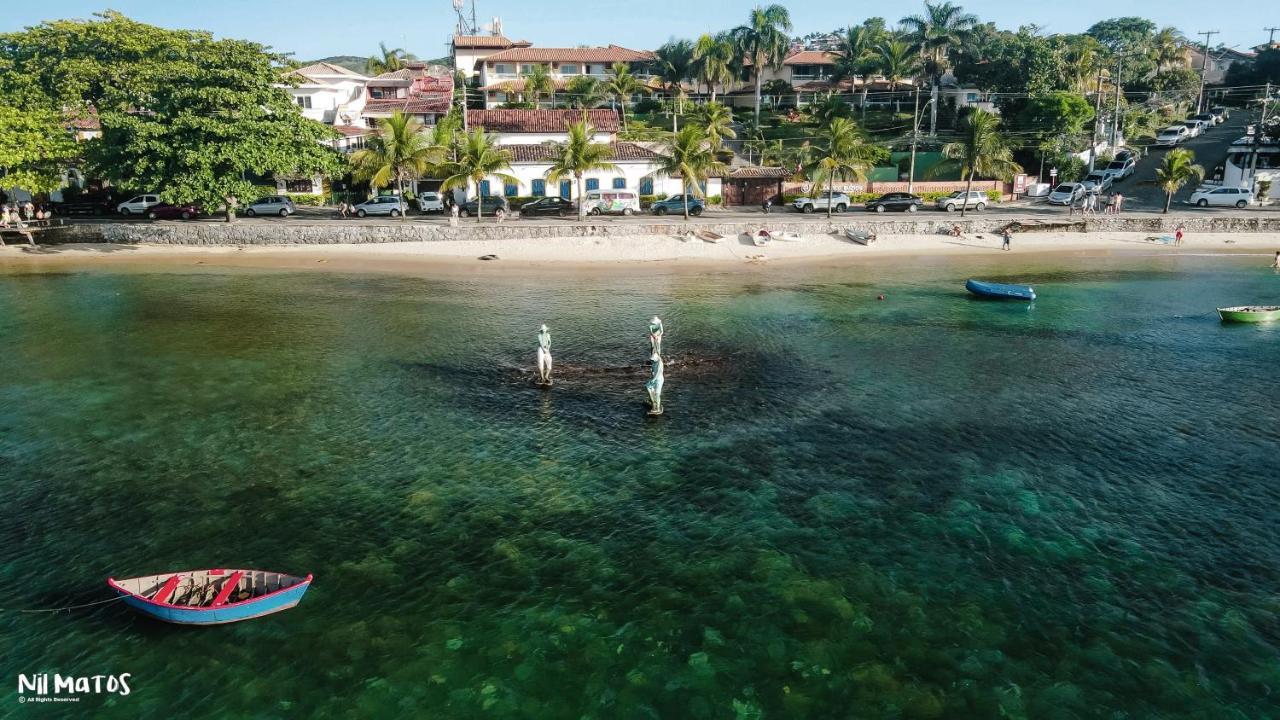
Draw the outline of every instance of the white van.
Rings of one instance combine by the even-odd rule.
[[[599,215],[603,213],[610,213],[630,215],[640,212],[640,202],[638,193],[624,189],[613,189],[611,190],[591,190],[586,193],[583,203],[586,212],[591,215]]]
[[[1174,125],[1166,128],[1160,131],[1156,136],[1154,144],[1157,146],[1174,146],[1188,139],[1189,133],[1188,129],[1182,125]]]

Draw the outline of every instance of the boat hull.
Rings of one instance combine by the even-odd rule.
[[[970,279],[966,283],[965,287],[971,293],[979,297],[991,299],[1029,301],[1035,300],[1036,296],[1033,288],[1026,286],[987,282]]]
[[[215,607],[184,607],[154,602],[129,591],[116,584],[114,580],[108,580],[108,584],[122,597],[125,604],[141,614],[163,622],[182,625],[212,625],[232,623],[256,618],[290,609],[297,605],[309,588],[312,578],[308,576],[295,585],[247,601]]]
[[[1240,323],[1262,323],[1280,320],[1280,308],[1261,310],[1248,310],[1241,307],[1235,308],[1219,308],[1218,312],[1223,322]]]

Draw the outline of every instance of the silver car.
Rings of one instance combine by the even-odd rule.
[[[935,205],[938,209],[951,212],[961,209],[973,209],[980,212],[987,206],[989,199],[984,191],[955,191],[937,200]]]
[[[245,207],[244,214],[248,217],[254,217],[259,215],[287,217],[296,213],[296,206],[292,200],[285,196],[277,195],[262,197]]]
[[[403,211],[400,196],[379,196],[354,206],[353,211],[357,217],[362,217],[377,215],[384,215],[394,217],[400,216]]]

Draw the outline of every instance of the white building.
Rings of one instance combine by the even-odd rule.
[[[378,120],[389,118],[396,110],[413,116],[428,126],[433,126],[439,117],[447,113],[453,101],[453,76],[447,67],[414,61],[407,63],[402,69],[381,74],[366,81],[365,88],[365,100],[360,116],[360,123],[370,128],[376,127]]]
[[[337,65],[321,62],[291,71],[286,75],[299,78],[300,84],[286,88],[300,108],[304,116],[329,125],[339,126],[360,124],[366,98],[366,85],[370,78]]]
[[[474,77],[478,71],[477,67],[489,56],[512,48],[528,48],[532,44],[525,40],[512,41],[499,33],[490,35],[454,35],[451,45],[455,71],[463,73],[468,79]]]
[[[539,65],[544,67],[553,80],[556,92],[562,92],[573,78],[585,76],[606,81],[612,63],[627,63],[634,74],[643,78],[649,75],[648,67],[654,60],[653,52],[632,50],[615,45],[605,47],[555,48],[515,47],[489,55],[478,64],[480,89],[484,96],[486,108],[506,103],[523,90],[523,76]]]

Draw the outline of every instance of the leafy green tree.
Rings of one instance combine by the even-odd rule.
[[[821,157],[808,170],[815,187],[821,187],[825,182],[828,192],[833,191],[835,180],[864,182],[880,153],[879,149],[867,144],[855,124],[847,118],[838,117],[831,120],[823,135]],[[832,215],[832,203],[828,202],[827,217]]]
[[[788,33],[792,28],[789,12],[783,5],[772,4],[766,7],[757,6],[752,10],[747,23],[731,30],[734,41],[743,57],[749,61],[754,83],[754,118],[759,122],[762,92],[763,72],[767,67],[778,68],[785,58],[790,45]]]
[[[1147,19],[1132,16],[1107,20],[1096,23],[1087,30],[1085,34],[1094,38],[1107,48],[1113,56],[1120,53],[1124,54],[1122,74],[1118,79],[1124,86],[1141,84],[1156,72],[1156,62],[1152,54],[1153,41],[1157,28],[1155,23]]]
[[[1094,117],[1094,110],[1087,100],[1074,93],[1059,91],[1027,99],[1013,119],[1012,126],[1018,131],[1032,133],[1041,140],[1052,137],[1063,138],[1069,145],[1080,141],[1086,132],[1087,125]]]
[[[820,126],[825,126],[835,119],[849,117],[853,111],[850,105],[838,92],[832,91],[825,94],[822,99],[810,105],[806,109],[815,122]]]
[[[1006,180],[1022,169],[1013,159],[1011,146],[999,133],[1000,120],[995,114],[979,109],[973,109],[964,116],[958,129],[959,140],[945,145],[943,149],[944,161],[930,170],[931,175],[958,167],[966,183],[966,193],[971,192],[973,179],[979,174],[985,177]],[[966,212],[962,205],[961,214]]]
[[[676,113],[682,113],[682,104],[684,96],[683,82],[692,76],[695,63],[694,54],[694,45],[688,40],[681,39],[667,42],[655,51],[655,63],[656,73],[669,99],[676,101]]]
[[[618,101],[623,131],[627,130],[627,102],[634,95],[648,92],[648,88],[631,72],[628,64],[619,62],[611,65],[608,78],[604,83],[604,92]]]
[[[597,107],[605,100],[605,94],[600,81],[593,77],[584,75],[572,78],[566,85],[566,104],[572,109],[589,109]]]
[[[1203,179],[1205,174],[1204,168],[1194,162],[1195,158],[1193,152],[1184,148],[1176,148],[1166,153],[1161,164],[1156,168],[1156,182],[1166,194],[1166,201],[1163,212],[1168,213],[1173,196],[1182,186],[1191,181],[1199,181]]]
[[[702,185],[710,175],[723,173],[727,168],[716,159],[715,153],[702,128],[695,125],[685,125],[667,141],[663,150],[659,155],[658,163],[660,170],[670,176],[681,175],[683,188],[684,220],[689,220],[688,203],[688,195],[703,196]]]
[[[536,108],[541,96],[554,97],[555,83],[546,65],[542,64],[534,64],[523,76],[523,87],[522,94],[524,99],[531,103]]]
[[[423,124],[416,119],[399,111],[395,111],[392,116],[379,122],[378,132],[366,146],[353,154],[351,160],[356,179],[369,182],[375,188],[385,187],[394,183],[397,187],[400,203],[400,215],[402,220],[406,217],[404,182],[409,179],[419,177],[427,173],[428,169],[443,162],[445,155],[445,147],[431,144],[430,138],[423,133]]]
[[[592,142],[596,130],[584,119],[569,126],[566,141],[555,145],[551,168],[546,172],[549,182],[556,183],[571,176],[575,181],[577,189],[579,222],[584,220],[586,211],[583,187],[583,177],[585,173],[595,170],[606,171],[617,171],[617,166],[607,160],[611,155],[611,148],[607,144]]]
[[[389,49],[385,43],[379,43],[379,54],[368,58],[368,70],[371,75],[376,75],[388,72],[392,72],[404,68],[406,62],[416,59],[414,55],[407,53],[401,48]]]
[[[930,135],[936,134],[937,116],[937,90],[943,75],[950,66],[948,52],[965,42],[978,23],[976,16],[964,12],[962,8],[949,2],[933,3],[926,0],[924,13],[905,17],[900,21],[909,39],[921,55],[924,63],[924,72],[929,76],[935,101],[930,107]]]
[[[864,24],[847,28],[838,38],[837,51],[839,55],[833,70],[833,79],[837,83],[846,79],[852,80],[861,77],[863,82],[861,106],[865,108],[868,95],[868,78],[875,70],[875,48],[884,38],[885,33],[882,20],[880,26]]]
[[[695,74],[709,89],[711,102],[716,102],[716,86],[726,86],[735,79],[732,66],[735,56],[735,51],[732,39],[725,32],[716,35],[708,34],[701,35],[694,45],[693,56]]]
[[[788,81],[775,78],[763,84],[762,89],[764,96],[769,97],[771,105],[775,110],[781,102],[783,96],[795,94],[795,89]],[[753,118],[752,122],[759,122],[758,118]]]
[[[724,139],[734,139],[738,136],[733,128],[733,116],[731,110],[721,103],[712,101],[698,109],[697,121],[702,125],[707,138],[713,150],[720,150],[723,146]]]
[[[47,193],[58,189],[62,183],[62,173],[79,153],[76,144],[66,129],[64,116],[56,112],[43,109],[22,110],[15,107],[0,104],[0,187],[21,187],[33,193]]]
[[[494,136],[487,134],[479,127],[462,136],[458,146],[455,159],[443,166],[444,172],[449,173],[441,185],[442,191],[458,188],[468,189],[473,183],[477,189],[477,222],[481,221],[483,214],[483,198],[480,193],[481,182],[488,177],[496,177],[504,183],[518,183],[518,179],[502,171],[510,169],[511,154],[501,147]]]
[[[895,111],[900,110],[900,99],[896,94],[899,86],[906,78],[914,76],[921,66],[918,56],[906,42],[899,39],[891,39],[882,43],[876,48],[875,65],[877,72],[883,76],[895,92]]]

